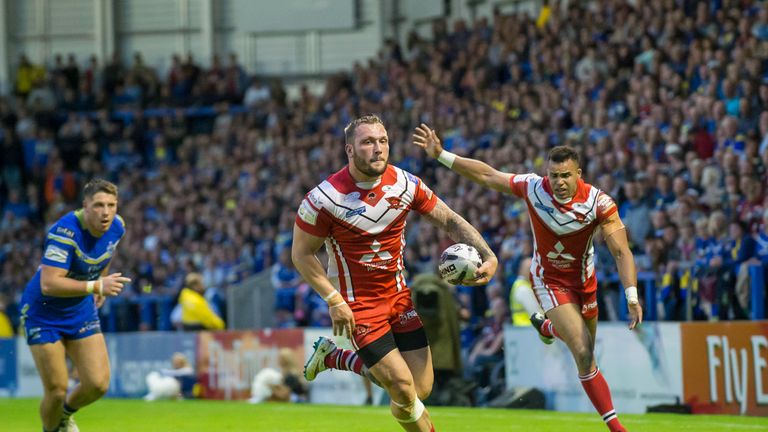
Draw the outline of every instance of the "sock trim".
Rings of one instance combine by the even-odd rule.
[[[589,381],[595,378],[599,373],[599,369],[597,367],[595,370],[585,375],[579,375],[579,378],[582,382]]]
[[[78,409],[73,408],[66,403],[64,403],[63,406],[63,412],[68,415],[71,415],[78,411]]]
[[[610,422],[612,420],[617,418],[617,415],[614,409],[602,415],[603,421],[606,423]]]

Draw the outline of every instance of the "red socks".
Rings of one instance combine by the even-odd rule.
[[[357,374],[362,375],[363,361],[357,354],[357,353],[351,350],[344,350],[337,348],[337,349],[325,357],[324,362],[326,367],[334,369],[352,371]]]
[[[609,388],[607,383],[598,368],[586,375],[580,375],[579,378],[584,389],[596,410],[599,413],[611,432],[626,432],[626,430],[621,424],[614,409]]]
[[[545,336],[551,337],[555,337],[560,338],[560,336],[557,332],[552,323],[550,319],[546,319],[542,325],[541,329],[541,333]]]

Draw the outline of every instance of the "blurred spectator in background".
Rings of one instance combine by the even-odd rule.
[[[264,368],[256,374],[253,380],[249,402],[253,403],[270,402],[306,402],[308,399],[308,385],[304,379],[303,374],[298,365],[295,352],[289,348],[280,348],[278,355],[278,362],[279,370],[271,368]]]
[[[0,338],[12,338],[15,334],[13,326],[9,317],[6,311],[7,305],[7,301],[6,296],[0,293]]]
[[[513,325],[518,326],[531,326],[530,316],[535,313],[541,310],[532,288],[530,280],[530,274],[531,258],[525,258],[520,261],[517,277],[512,285],[509,295],[509,308]]]
[[[146,380],[147,387],[149,392],[143,399],[150,401],[165,399],[177,399],[193,397],[193,391],[196,380],[195,372],[184,353],[175,352],[171,359],[171,368],[152,372],[147,375]]]
[[[737,220],[732,220],[729,225],[728,232],[729,243],[724,255],[723,266],[728,275],[728,282],[718,286],[719,307],[718,316],[720,320],[729,320],[734,319],[741,320],[749,318],[747,310],[748,300],[744,294],[737,291],[737,279],[746,279],[747,266],[750,261],[757,258],[757,243],[747,230],[747,223]]]
[[[295,326],[294,315],[297,309],[297,297],[301,307],[297,310],[303,310],[303,296],[308,293],[302,293],[298,288],[303,279],[294,266],[291,259],[291,252],[290,248],[284,248],[280,253],[278,261],[272,266],[271,275],[271,281],[272,285],[275,290],[275,301],[276,323],[276,327],[290,327]]]
[[[16,94],[25,99],[37,82],[44,80],[45,76],[45,69],[38,65],[32,64],[29,60],[26,55],[22,54],[19,60],[19,65],[17,69],[15,89]]]
[[[497,296],[490,299],[490,305],[481,334],[472,348],[467,361],[468,370],[472,378],[480,387],[481,396],[478,405],[498,395],[491,392],[499,384],[498,379],[504,376],[498,372],[498,368],[503,366],[504,359],[503,348],[504,337],[503,326],[509,319],[509,310],[503,298]]]
[[[204,296],[206,290],[203,281],[203,276],[199,273],[189,273],[185,279],[185,286],[181,291],[178,301],[181,312],[181,322],[183,329],[187,331],[206,330],[221,330],[225,328],[224,321],[214,311],[206,300]]]

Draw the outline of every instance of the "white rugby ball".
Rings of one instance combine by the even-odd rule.
[[[452,284],[459,284],[463,281],[475,278],[475,273],[482,263],[482,260],[478,251],[473,247],[469,245],[461,243],[457,243],[445,249],[440,258],[439,273],[442,279]]]

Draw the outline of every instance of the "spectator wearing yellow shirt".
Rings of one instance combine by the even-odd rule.
[[[14,330],[11,322],[6,312],[6,305],[4,296],[0,294],[0,338],[10,338],[14,337]]]
[[[540,311],[540,307],[531,287],[530,276],[530,272],[531,258],[525,258],[521,260],[518,269],[518,276],[510,289],[509,304],[513,324],[516,326],[531,326],[530,317],[534,313]]]
[[[15,89],[17,94],[25,98],[31,91],[35,83],[44,79],[45,77],[45,70],[39,65],[32,64],[26,56],[21,54],[16,76],[16,84]]]
[[[204,297],[205,288],[202,275],[198,273],[191,273],[186,276],[185,283],[186,287],[182,289],[179,298],[179,304],[181,307],[181,320],[184,330],[220,330],[225,328],[224,321],[213,310]]]

